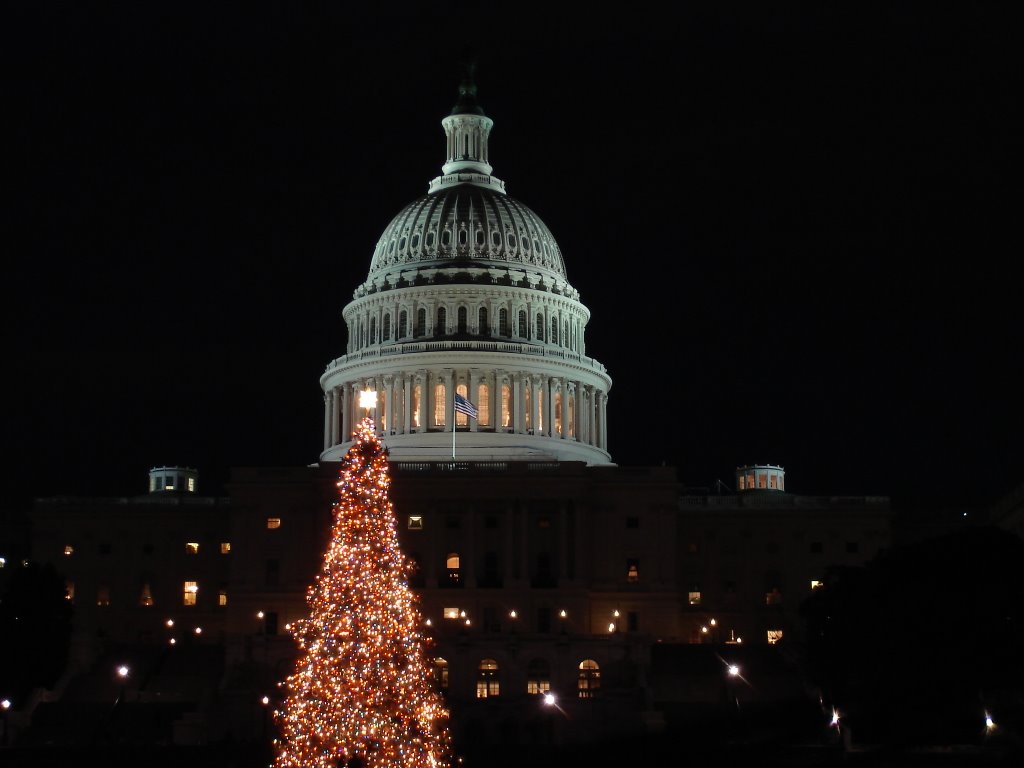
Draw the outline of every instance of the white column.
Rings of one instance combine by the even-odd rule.
[[[326,451],[330,446],[331,431],[332,399],[329,393],[324,392],[324,419],[323,450]]]

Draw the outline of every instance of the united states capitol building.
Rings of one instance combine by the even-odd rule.
[[[134,653],[142,673],[130,675],[124,695],[129,704],[181,703],[166,730],[175,743],[263,739],[277,689],[296,654],[287,626],[306,614],[305,596],[326,547],[338,468],[363,409],[360,392],[378,393],[372,415],[393,461],[391,491],[404,550],[416,563],[412,584],[420,596],[438,682],[451,705],[455,747],[486,752],[506,744],[565,744],[671,728],[674,711],[735,700],[768,707],[800,693],[798,676],[783,674],[780,650],[801,646],[800,604],[835,566],[862,564],[891,543],[890,504],[886,497],[804,496],[786,485],[785,468],[771,464],[737,466],[732,487],[713,492],[684,489],[673,466],[637,466],[609,453],[607,407],[614,379],[598,359],[602,341],[585,335],[592,312],[568,278],[574,264],[537,213],[511,196],[492,168],[488,142],[493,125],[467,78],[438,138],[441,173],[391,219],[369,257],[369,270],[343,310],[348,345],[323,370],[323,442],[305,467],[236,467],[224,497],[203,496],[200,474],[189,467],[153,467],[148,493],[120,498],[59,498],[39,500],[32,517],[32,558],[55,566],[64,577],[75,609],[71,664],[57,690],[39,694],[36,709],[90,696],[87,681],[109,694],[109,665]],[[735,662],[752,685],[736,688],[723,670]],[[454,408],[455,395],[473,404],[476,419]]]

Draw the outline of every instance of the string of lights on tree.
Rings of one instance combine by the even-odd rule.
[[[431,675],[416,597],[408,586],[408,561],[400,551],[393,508],[388,495],[390,480],[386,449],[377,437],[370,417],[360,421],[339,473],[339,500],[334,504],[332,534],[321,571],[307,593],[310,616],[293,624],[292,631],[300,650],[294,673],[284,682],[285,698],[275,718],[280,736],[274,740],[275,768],[331,768],[347,764],[373,768],[445,768],[450,765],[450,743],[447,725],[448,713]]]

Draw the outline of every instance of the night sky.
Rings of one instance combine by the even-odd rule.
[[[426,3],[370,11],[348,3],[246,4],[16,2],[3,12],[5,177],[15,201],[5,207],[4,352],[8,497],[143,493],[149,466],[179,463],[199,468],[202,490],[220,493],[231,466],[314,463],[322,442],[321,372],[347,343],[340,312],[366,274],[376,240],[395,213],[426,190],[445,158],[441,120],[454,105],[464,57],[475,54],[480,103],[495,122],[490,145],[495,174],[546,222],[562,248],[570,281],[592,313],[586,348],[613,376],[609,413],[610,453],[620,465],[671,464],[691,486],[731,485],[735,466],[760,461],[786,466],[788,489],[796,493],[887,495],[903,506],[987,506],[1024,480],[1024,387],[1021,300],[1021,44],[1008,4],[687,4],[652,16],[627,5],[579,19],[550,7],[538,14],[510,4]]]

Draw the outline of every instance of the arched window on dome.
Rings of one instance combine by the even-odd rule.
[[[558,330],[558,324],[557,319],[553,317],[551,320],[551,328],[550,343],[554,344],[558,344],[558,339],[559,335]]]
[[[466,334],[468,330],[467,326],[468,322],[467,317],[467,310],[464,306],[457,309],[457,332],[460,334]]]
[[[530,386],[526,385],[523,392],[524,396],[524,427],[528,432],[532,432],[533,422],[533,408],[531,407],[532,397],[532,390]]]
[[[509,327],[508,309],[502,307],[499,311],[499,335],[502,337],[511,337],[511,330]]]
[[[447,334],[447,317],[446,308],[442,306],[437,309],[437,317],[434,332],[436,338]]]
[[[391,337],[391,318],[390,313],[385,313],[382,322],[382,341],[389,341]]]
[[[511,388],[509,384],[501,384],[501,426],[506,429],[512,427],[512,405]]]
[[[376,336],[377,326],[376,321],[376,317],[371,317],[370,322],[370,343],[375,344],[377,340]]]
[[[426,332],[426,308],[418,308],[416,316],[416,322],[413,334],[415,338],[422,338]]]
[[[593,698],[598,692],[600,688],[600,679],[601,677],[600,668],[597,662],[591,659],[587,659],[579,663],[577,686],[579,698]]]
[[[496,229],[491,231],[491,245],[496,248],[501,247],[501,233]]]
[[[485,383],[480,383],[477,389],[477,403],[478,415],[477,422],[479,426],[487,427],[490,426],[490,413],[491,409],[490,400],[490,387]]]
[[[477,227],[475,234],[475,242],[478,248],[483,247],[486,243],[486,237],[484,231],[482,227]]]
[[[446,388],[443,383],[439,383],[434,386],[433,426],[438,427],[445,427],[446,396]]]
[[[399,312],[398,339],[403,339],[407,337],[408,322],[406,310],[403,310]]]
[[[543,315],[539,312],[536,316],[536,340],[542,342],[545,340],[544,325]]]
[[[468,427],[468,416],[460,411],[456,411],[455,414],[457,427]],[[456,393],[465,399],[469,399],[467,385],[462,383],[456,385],[455,389]]]
[[[486,307],[480,307],[478,311],[478,328],[477,333],[482,336],[490,336],[490,330],[488,322],[488,312]]]
[[[561,392],[556,392],[553,399],[554,415],[554,434],[560,436],[562,435],[563,416],[562,411],[563,398]]]
[[[525,310],[520,310],[518,314],[518,322],[517,335],[522,338],[527,338],[528,334],[528,329],[527,314]]]
[[[422,386],[418,383],[413,385],[411,395],[411,410],[412,428],[419,429],[422,425],[421,407],[422,405]]]

